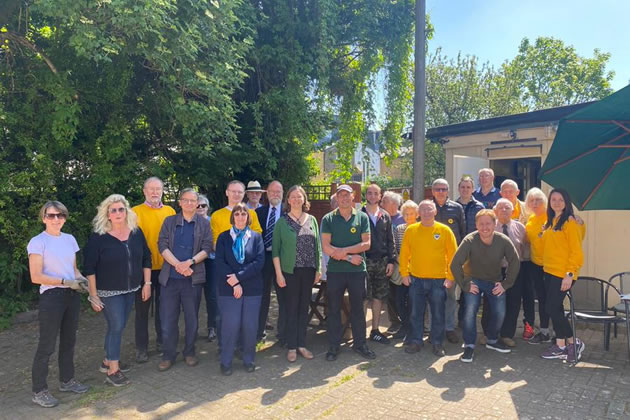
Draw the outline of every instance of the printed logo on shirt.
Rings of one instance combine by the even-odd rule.
[[[440,236],[440,234],[438,233],[436,234],[433,235],[433,236],[435,240],[439,240]]]
[[[455,221],[451,218],[449,218],[448,221],[449,224],[453,224],[454,222]]]

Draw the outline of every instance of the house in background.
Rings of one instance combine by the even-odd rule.
[[[361,144],[354,153],[352,163],[352,174],[351,181],[363,183],[369,181],[370,179],[380,175],[381,169],[379,148],[379,144],[378,140],[382,131],[368,131],[368,141]],[[338,131],[334,130],[329,133],[320,140],[319,145],[323,150],[316,152],[312,156],[318,161],[319,172],[317,176],[312,179],[313,182],[326,182],[330,180],[329,175],[336,169],[336,142],[338,139]]]
[[[527,189],[539,186],[547,194],[552,187],[540,181],[540,170],[554,140],[559,120],[592,103],[579,104],[554,108],[433,128],[427,131],[427,138],[443,145],[446,155],[445,177],[453,187],[463,175],[471,175],[478,186],[478,169],[485,167],[491,167],[495,173],[495,186],[499,186],[502,181],[509,178],[517,182],[521,191],[519,198],[523,200]],[[593,276],[607,280],[612,274],[623,271],[630,271],[627,248],[619,245],[626,243],[630,233],[630,211],[585,211],[579,213],[586,223],[587,231],[583,245],[585,262],[580,274]],[[627,191],[619,191],[619,194],[627,194]]]

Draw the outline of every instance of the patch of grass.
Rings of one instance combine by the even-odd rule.
[[[356,373],[352,374],[343,376],[340,380],[334,383],[331,387],[331,388],[335,388],[353,379],[358,374]]]
[[[334,406],[329,408],[323,412],[322,413],[319,417],[321,418],[330,416],[331,415],[332,415],[337,408],[337,405]]]
[[[73,408],[83,408],[88,406],[96,402],[106,400],[111,398],[115,396],[123,387],[101,386],[94,386],[84,395],[79,399],[73,403]]]

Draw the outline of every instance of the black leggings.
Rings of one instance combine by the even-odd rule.
[[[573,332],[570,324],[565,315],[563,303],[568,291],[561,291],[562,278],[552,275],[548,273],[544,273],[544,278],[546,289],[546,295],[547,299],[546,304],[546,309],[553,323],[555,333],[558,339],[564,339],[573,337]]]
[[[532,262],[530,272],[530,280],[533,284],[535,289],[536,297],[538,301],[538,308],[540,323],[540,328],[549,328],[549,315],[546,308],[547,294],[546,289],[546,285],[544,277],[543,267]]]

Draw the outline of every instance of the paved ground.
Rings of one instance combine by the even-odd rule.
[[[426,346],[420,354],[408,355],[403,352],[400,342],[388,346],[371,344],[379,358],[368,363],[346,347],[336,362],[325,362],[326,338],[324,332],[310,328],[308,340],[316,358],[310,362],[300,358],[294,365],[286,362],[285,351],[269,344],[257,354],[258,371],[249,375],[235,362],[235,373],[227,378],[220,375],[216,354],[216,344],[198,340],[199,366],[190,368],[180,361],[167,373],[157,372],[158,357],[154,353],[148,363],[134,366],[128,375],[133,382],[129,387],[115,388],[106,385],[97,369],[102,357],[103,317],[86,310],[81,318],[76,357],[77,378],[92,386],[91,391],[83,396],[62,394],[56,390],[57,380],[56,359],[51,362],[49,386],[62,403],[56,408],[43,409],[30,402],[30,368],[37,341],[37,323],[22,324],[0,334],[0,418],[13,419],[65,418],[184,419],[208,418],[217,419],[238,419],[391,418],[410,419],[427,418],[548,419],[563,418],[630,418],[630,370],[625,349],[625,334],[612,341],[611,351],[603,352],[601,331],[581,330],[579,335],[588,344],[583,360],[577,367],[570,367],[560,361],[541,360],[538,356],[542,348],[519,341],[514,353],[506,355],[479,348],[473,364],[464,364],[457,360],[462,351],[459,345],[446,345],[447,357],[436,359]],[[133,326],[131,321],[124,338],[123,360],[133,361]]]

